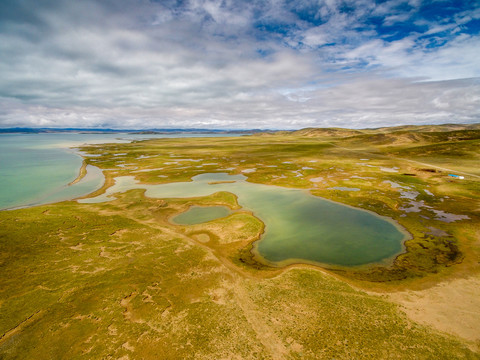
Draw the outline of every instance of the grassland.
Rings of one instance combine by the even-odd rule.
[[[337,270],[297,264],[284,269],[267,267],[251,255],[251,245],[263,233],[263,223],[251,213],[240,208],[233,194],[221,192],[204,197],[185,199],[156,199],[145,197],[143,190],[130,190],[103,204],[82,204],[72,201],[0,213],[0,359],[333,359],[433,359],[480,358],[477,327],[464,335],[444,323],[456,320],[446,317],[442,328],[427,320],[417,323],[402,311],[403,295],[432,290],[444,282],[478,278],[479,234],[479,184],[480,138],[478,129],[402,129],[370,131],[316,130],[235,138],[169,139],[85,147],[83,151],[101,156],[87,158],[85,163],[105,169],[106,185],[96,195],[112,184],[116,176],[132,175],[145,184],[190,181],[194,175],[209,172],[243,173],[251,182],[307,189],[313,194],[393,218],[413,235],[405,244],[406,250],[391,266]],[[203,224],[185,226],[173,225],[168,219],[194,205],[224,205],[236,211],[229,216]],[[463,181],[449,177],[450,169],[466,174]],[[334,187],[356,188],[360,191],[330,190]],[[473,309],[470,317],[475,318],[479,309]]]

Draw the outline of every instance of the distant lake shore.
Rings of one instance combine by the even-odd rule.
[[[104,177],[101,170],[92,166],[84,166],[83,176],[79,177],[79,173],[82,168],[83,159],[74,148],[87,144],[116,143],[124,143],[136,140],[144,140],[154,138],[210,137],[237,136],[232,134],[216,133],[191,133],[157,134],[109,133],[50,132],[48,133],[0,133],[0,210],[32,206],[72,199],[86,195],[98,189],[103,185]]]

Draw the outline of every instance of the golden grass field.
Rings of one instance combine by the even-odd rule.
[[[105,186],[89,196],[99,195],[112,185],[116,176],[131,175],[145,184],[191,181],[192,176],[210,172],[243,173],[250,182],[306,189],[315,195],[392,218],[412,235],[392,265],[337,269],[301,264],[280,268],[268,267],[251,254],[252,244],[262,236],[264,224],[252,213],[241,209],[234,194],[222,192],[203,197],[182,199],[147,198],[141,188],[117,194],[109,203],[85,204],[72,201],[0,212],[0,359],[470,359],[480,359],[480,279],[479,275],[480,215],[480,129],[447,126],[369,130],[315,129],[240,137],[159,139],[125,144],[91,145],[81,150],[99,156],[86,158],[85,163],[105,169]],[[224,205],[235,211],[227,217],[196,225],[174,225],[168,219],[194,205]],[[356,188],[360,191],[330,190],[334,187]],[[462,174],[464,179],[451,178],[449,173]]]

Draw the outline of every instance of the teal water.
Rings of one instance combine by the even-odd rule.
[[[70,198],[84,195],[103,185],[103,175],[96,167],[87,167],[87,175],[83,180],[72,186],[66,186],[77,177],[82,161],[81,157],[68,148],[68,144],[73,143],[70,137],[51,136],[56,134],[34,134],[30,135],[10,134],[0,134],[0,209],[33,205],[63,200]]]
[[[89,165],[87,176],[76,184],[69,186],[67,185],[77,177],[83,159],[71,148],[85,144],[124,142],[151,138],[213,136],[226,136],[222,134],[174,134],[170,135],[110,134],[54,133],[40,134],[0,134],[0,210],[4,209],[36,205],[71,199],[82,196],[94,191],[103,185],[104,178],[102,172],[97,168]]]
[[[221,218],[227,216],[231,213],[230,209],[224,206],[192,206],[191,208],[184,212],[172,218],[171,221],[176,224],[183,225],[191,225],[203,223]]]
[[[146,196],[157,198],[169,198],[205,196],[220,191],[227,191],[237,195],[239,204],[245,209],[250,210],[265,223],[265,233],[255,245],[255,251],[264,262],[274,265],[284,265],[297,262],[314,263],[342,266],[357,266],[375,263],[386,263],[403,251],[403,241],[408,238],[408,234],[392,221],[367,211],[347,206],[313,196],[306,191],[246,182],[243,175],[232,176],[222,173],[196,175],[191,182],[174,183],[158,185],[148,185],[138,184],[132,176],[116,178],[116,183],[104,194],[95,198],[81,200],[81,202],[100,202],[112,200],[114,193],[136,188],[146,189]],[[208,184],[213,181],[230,181],[235,179],[235,183]]]

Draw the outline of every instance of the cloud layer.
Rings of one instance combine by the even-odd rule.
[[[267,1],[165,0],[56,1],[8,0],[0,3],[0,126],[152,128],[173,127],[236,128],[298,128],[312,126],[372,127],[389,125],[458,122],[480,122],[480,36],[480,1],[406,0],[375,1],[371,0],[271,0]]]

